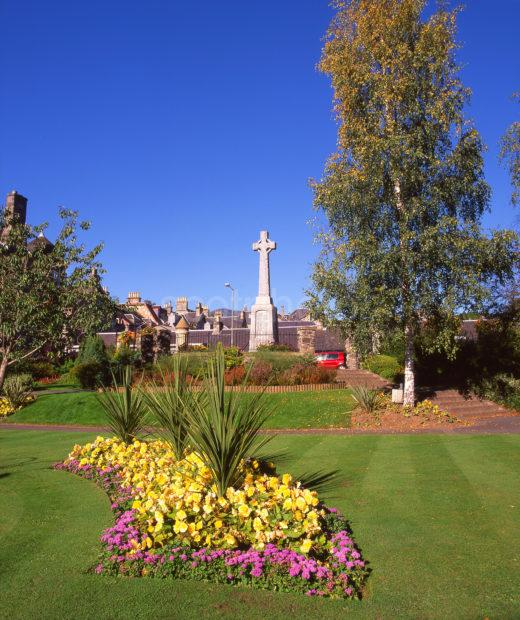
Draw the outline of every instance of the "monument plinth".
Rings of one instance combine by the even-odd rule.
[[[259,282],[258,295],[255,303],[251,309],[251,317],[249,351],[254,351],[261,345],[266,344],[270,344],[278,342],[278,329],[277,310],[273,303],[270,293],[270,275],[269,254],[276,249],[276,243],[268,239],[268,231],[260,231],[260,240],[252,245],[253,251],[259,252]]]

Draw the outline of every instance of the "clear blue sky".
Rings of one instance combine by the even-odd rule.
[[[108,272],[104,279],[112,293],[122,298],[132,289],[157,302],[183,295],[221,305],[230,299],[223,282],[230,280],[238,289],[239,303],[252,303],[257,287],[257,258],[250,248],[263,227],[279,245],[272,257],[272,285],[276,303],[291,308],[300,303],[316,251],[308,221],[313,215],[307,178],[320,176],[327,156],[335,149],[335,126],[331,112],[331,92],[327,79],[315,71],[324,33],[333,11],[324,0],[223,1],[135,0],[3,0],[0,4],[1,139],[0,193],[15,189],[29,197],[29,219],[34,224],[46,219],[55,223],[58,204],[76,209],[93,224],[88,241],[105,241],[102,259]],[[516,216],[509,204],[510,187],[506,173],[497,164],[498,139],[519,112],[509,95],[520,88],[520,58],[518,51],[520,8],[519,0],[471,0],[459,20],[465,81],[474,91],[470,112],[487,145],[486,173],[493,190],[493,212],[485,220],[486,226],[511,226]]]

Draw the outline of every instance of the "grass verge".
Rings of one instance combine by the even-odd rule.
[[[265,394],[273,411],[266,425],[269,428],[305,428],[350,427],[350,416],[354,403],[348,390],[332,390],[326,391]],[[51,424],[106,425],[106,417],[96,398],[96,394],[89,392],[79,392],[60,394],[40,394],[37,400],[8,418],[8,422],[39,424]]]
[[[0,589],[2,617],[17,618],[137,618],[285,618],[289,615],[313,618],[511,618],[520,616],[518,501],[520,494],[520,436],[438,436],[276,437],[274,446],[288,451],[294,456],[280,467],[296,475],[315,466],[341,470],[333,493],[327,499],[348,514],[357,540],[372,569],[363,602],[313,600],[306,597],[195,582],[146,579],[108,578],[87,573],[97,554],[99,533],[112,522],[108,499],[93,483],[50,469],[52,462],[63,458],[74,443],[93,439],[93,434],[1,430],[0,435],[0,483],[2,490]]]

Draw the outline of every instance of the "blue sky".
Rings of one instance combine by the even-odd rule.
[[[230,280],[238,290],[239,305],[253,302],[257,285],[257,257],[250,248],[260,229],[267,228],[279,247],[272,257],[272,284],[275,301],[289,309],[300,304],[316,251],[308,222],[313,216],[309,177],[320,177],[326,157],[334,150],[336,133],[331,111],[331,91],[327,79],[314,70],[332,11],[325,0],[200,1],[150,0],[143,2],[112,0],[4,0],[0,5],[1,148],[0,161],[0,193],[16,189],[28,197],[30,222],[51,221],[50,237],[56,229],[56,207],[62,205],[79,210],[82,217],[93,221],[87,242],[105,241],[102,260],[108,272],[104,279],[113,294],[123,298],[132,289],[157,302],[183,295],[215,305],[229,304],[229,291],[222,285]],[[470,112],[487,145],[486,176],[493,189],[492,213],[485,218],[486,227],[511,226],[517,216],[509,205],[510,186],[506,173],[497,164],[498,140],[508,125],[518,117],[518,107],[509,98],[520,86],[520,56],[518,52],[519,0],[471,0],[459,20],[463,77],[474,92]]]

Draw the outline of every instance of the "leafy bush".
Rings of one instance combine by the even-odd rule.
[[[60,376],[67,375],[73,370],[75,364],[75,360],[71,359],[68,359],[62,363],[57,369],[58,373]]]
[[[242,364],[241,366],[237,366],[229,370],[226,370],[225,375],[225,384],[228,386],[240,385],[244,382],[246,375],[246,369]]]
[[[117,381],[121,383],[124,379],[124,374],[126,367],[139,367],[142,360],[140,352],[123,345],[114,351],[110,361],[111,370]]]
[[[77,363],[74,367],[71,374],[79,383],[83,389],[94,389],[100,387],[102,384],[101,379],[106,375],[103,368],[97,361],[89,361],[91,362]]]
[[[271,365],[272,369],[275,373],[286,370],[295,364],[302,362],[302,356],[296,355],[293,353],[265,350],[260,350],[256,352],[248,354],[248,359],[253,361],[253,363],[258,363],[260,362]]]
[[[156,365],[160,371],[165,373],[173,371],[175,364],[175,358],[180,355],[186,367],[186,373],[197,380],[202,379],[207,362],[211,355],[207,350],[194,350],[192,351],[178,353],[174,355],[166,355],[160,356]]]
[[[257,347],[257,351],[269,351],[288,352],[292,352],[295,350],[288,345],[282,344],[270,343],[272,344],[262,344]]]
[[[117,382],[114,377],[115,390],[104,389],[103,394],[98,396],[98,401],[104,410],[107,416],[109,426],[116,437],[126,444],[130,444],[144,428],[146,417],[146,409],[142,395],[139,391],[132,387],[132,373],[130,367],[127,367],[124,375],[124,382],[120,390]]]
[[[226,370],[230,370],[239,366],[243,364],[243,352],[237,347],[226,347],[224,351],[225,364]]]
[[[334,382],[337,373],[336,370],[320,366],[319,367],[314,361],[312,365],[300,363],[293,366],[279,375],[276,382],[280,385],[305,385],[330,383]]]
[[[253,363],[248,376],[248,381],[251,385],[255,385],[259,386],[264,385],[268,385],[273,375],[273,369],[272,365],[268,362],[262,361],[260,360]]]
[[[386,355],[369,355],[362,363],[363,368],[372,372],[391,382],[398,382],[402,379],[403,368],[396,358]]]
[[[12,375],[7,377],[4,382],[3,388],[3,392],[5,396],[15,410],[23,406],[32,399],[33,380],[30,374],[22,374],[20,375]]]
[[[56,370],[53,364],[49,362],[41,360],[32,360],[26,364],[26,372],[32,375],[33,379],[38,380],[47,377],[53,376],[56,374]]]
[[[88,389],[92,389],[101,385],[107,385],[110,381],[110,364],[104,342],[99,336],[88,336],[81,346],[79,354],[74,368],[73,373],[78,379],[81,386]]]
[[[357,404],[357,408],[366,413],[378,417],[378,412],[384,403],[382,393],[378,390],[372,389],[362,386],[357,386],[352,388],[351,389],[351,394]]]

